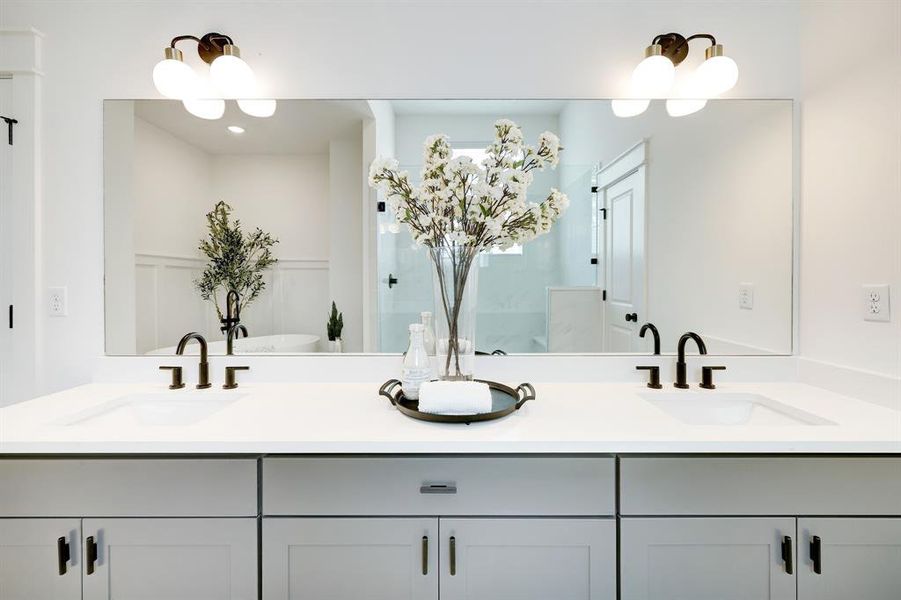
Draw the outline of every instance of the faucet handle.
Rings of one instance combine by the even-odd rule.
[[[702,381],[698,386],[705,389],[715,389],[715,386],[713,382],[713,371],[727,370],[725,366],[702,366]]]
[[[222,387],[224,389],[234,389],[238,387],[236,376],[236,371],[245,371],[250,370],[250,366],[227,366],[225,369],[225,382]]]
[[[185,387],[182,378],[182,366],[160,366],[158,370],[171,370],[171,383],[168,388],[172,390],[181,389]]]
[[[636,366],[636,370],[645,370],[649,372],[649,379],[647,385],[647,387],[654,389],[660,389],[663,387],[660,383],[660,366]]]

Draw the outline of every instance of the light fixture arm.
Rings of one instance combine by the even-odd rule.
[[[670,59],[674,65],[679,65],[688,56],[689,50],[689,42],[696,39],[705,39],[709,41],[712,47],[718,45],[715,38],[712,34],[702,33],[694,34],[687,37],[675,32],[669,32],[671,33],[659,34],[653,38],[652,45],[657,45],[661,46],[661,50],[660,54]]]
[[[225,46],[234,46],[234,42],[230,36],[221,33],[211,32],[199,38],[192,35],[182,35],[174,37],[170,43],[170,48],[175,49],[178,42],[187,40],[191,40],[197,43],[198,54],[204,62],[210,64],[217,58],[226,53]]]

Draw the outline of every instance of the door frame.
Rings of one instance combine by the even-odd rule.
[[[40,171],[41,92],[43,75],[40,62],[43,34],[32,28],[1,28],[0,33],[0,74],[12,82],[8,110],[15,119],[11,185],[7,191],[13,203],[10,207],[10,221],[12,256],[6,256],[11,280],[15,282],[10,300],[3,305],[0,325],[4,333],[0,338],[4,344],[16,350],[5,359],[4,371],[13,375],[0,389],[0,407],[34,397],[40,392],[41,356],[43,333],[40,305],[42,282],[40,235],[41,196]],[[14,305],[14,327],[10,328],[8,322],[8,304]],[[0,141],[6,144],[6,133],[4,129]]]
[[[641,300],[644,307],[644,313],[648,313],[648,249],[649,245],[648,232],[648,197],[647,154],[648,138],[643,138],[606,163],[599,162],[595,175],[597,194],[597,209],[607,214],[610,208],[607,202],[607,189],[639,171],[643,166],[643,185],[644,189],[643,200],[644,221],[643,226],[643,251],[645,258],[645,267],[642,274],[642,285]],[[597,236],[598,257],[596,282],[606,292],[609,288],[607,268],[607,217],[598,221]],[[607,301],[601,303],[602,309],[603,352],[607,352],[607,328],[608,320]]]

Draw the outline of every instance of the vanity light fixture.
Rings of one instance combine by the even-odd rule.
[[[645,57],[632,73],[630,92],[631,98],[615,100],[611,104],[614,114],[621,117],[632,117],[645,112],[652,98],[666,97],[671,94],[675,77],[675,68],[685,60],[689,53],[689,42],[696,39],[707,39],[711,44],[705,51],[705,60],[690,76],[679,97],[667,99],[667,113],[675,117],[691,114],[704,108],[708,98],[717,96],[734,87],[738,79],[738,68],[734,60],[724,55],[723,46],[717,43],[715,37],[709,34],[696,34],[686,37],[678,33],[667,33],[656,36],[645,50]]]
[[[240,51],[230,36],[213,32],[199,38],[192,35],[177,35],[164,50],[164,59],[153,68],[153,81],[158,91],[168,98],[181,100],[188,111],[199,118],[216,119],[223,117],[225,109],[224,98],[236,99],[241,110],[247,114],[256,117],[268,117],[275,113],[276,101],[271,99],[256,99],[257,89],[254,73],[248,64],[241,58]],[[209,82],[202,79],[184,60],[183,54],[175,45],[184,40],[196,41],[199,57],[210,66]]]
[[[227,127],[228,131],[234,134],[242,134],[246,131],[245,130],[244,128],[236,125],[231,125]]]

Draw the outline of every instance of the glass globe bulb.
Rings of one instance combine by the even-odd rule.
[[[191,95],[197,80],[197,76],[193,69],[181,60],[166,58],[155,65],[152,76],[154,84],[159,93],[168,98],[175,99],[182,99]]]
[[[187,98],[182,100],[185,109],[191,114],[199,118],[209,120],[215,120],[219,119],[224,115],[225,109],[225,101],[222,99],[209,99]]]
[[[615,99],[611,101],[611,107],[615,116],[623,118],[633,117],[641,114],[646,111],[650,103],[650,99]]]
[[[707,97],[717,96],[731,89],[736,85],[738,78],[738,67],[734,60],[726,56],[718,55],[709,57],[699,65],[695,73],[695,80],[699,90]]]
[[[679,117],[688,115],[699,111],[706,106],[707,99],[668,99],[666,102],[666,110],[670,117]]]
[[[245,113],[251,116],[261,118],[271,117],[276,110],[277,102],[273,99],[238,99],[237,103],[240,109]]]
[[[251,67],[239,57],[234,55],[225,54],[215,59],[210,67],[210,77],[213,83],[221,92],[225,98],[237,98],[254,96],[255,90],[255,78]]]
[[[675,76],[675,67],[671,60],[661,55],[650,55],[643,59],[636,67],[632,74],[632,93],[640,97],[652,98],[665,96],[672,86]]]

